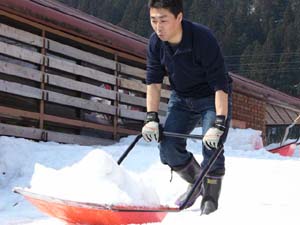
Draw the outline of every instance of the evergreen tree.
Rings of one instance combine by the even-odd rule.
[[[229,70],[288,93],[299,97],[300,87],[300,0],[188,0],[184,0],[184,17],[188,19],[208,26],[215,34],[219,42],[228,65]],[[120,26],[128,30],[148,38],[153,31],[150,25],[149,16],[147,5],[148,0],[59,0],[61,2],[112,23]]]
[[[145,24],[143,25],[139,24],[143,21],[144,23],[148,22],[149,24],[149,17],[148,13],[144,15],[141,16],[140,12],[142,11],[146,13],[149,10],[146,10],[147,6],[147,1],[145,0],[132,0],[128,2],[124,12],[124,15],[122,19],[118,25],[127,29],[135,33],[142,35],[141,31],[136,28],[139,27],[144,27],[144,31],[147,25]],[[142,21],[140,20],[138,19],[142,19]]]

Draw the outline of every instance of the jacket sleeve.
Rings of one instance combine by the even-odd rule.
[[[201,54],[201,60],[205,69],[206,69],[206,75],[207,81],[211,89],[215,91],[222,90],[227,93],[228,93],[229,89],[228,84],[230,79],[227,71],[222,53],[218,43],[216,39],[210,31],[208,31],[204,38],[207,39],[203,42],[207,44],[201,49],[203,50]]]
[[[147,69],[146,80],[146,84],[158,83],[162,83],[163,81],[164,76],[166,72],[164,67],[161,63],[160,57],[160,53],[161,49],[160,48],[160,44],[157,37],[155,37],[155,34],[152,34],[149,41],[147,51]]]

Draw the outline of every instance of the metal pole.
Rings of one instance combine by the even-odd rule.
[[[289,131],[300,119],[300,114],[293,122],[292,124],[291,124],[286,128],[284,136],[280,144],[280,146],[282,146],[286,140],[288,136],[289,132]]]
[[[185,139],[188,138],[202,140],[203,136],[204,135],[196,135],[184,134],[169,132],[163,132],[163,135],[166,136],[170,137],[185,138]],[[132,149],[133,149],[137,142],[141,139],[142,135],[143,134],[139,134],[129,146],[121,156],[118,160],[117,163],[120,165],[127,156]]]
[[[185,134],[176,133],[170,132],[165,132],[164,130],[163,135],[166,136],[173,137],[184,138],[188,138],[192,139],[201,140],[203,139],[203,135],[199,135]]]

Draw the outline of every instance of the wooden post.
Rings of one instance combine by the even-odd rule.
[[[45,81],[46,63],[47,59],[46,52],[46,34],[45,30],[42,30],[43,44],[43,45],[41,49],[41,54],[43,55],[44,59],[42,62],[40,69],[42,74],[41,82],[40,87],[40,88],[43,92],[43,96],[41,100],[40,101],[40,114],[39,127],[40,129],[44,129],[44,123],[45,105],[45,91],[44,93],[45,87]],[[47,136],[43,135],[44,136],[40,138],[46,137]],[[48,141],[46,140],[45,140],[43,141]]]
[[[114,91],[116,92],[116,100],[114,101],[114,105],[116,108],[116,113],[114,117],[113,124],[114,131],[113,134],[113,139],[115,140],[119,139],[118,134],[118,128],[119,112],[120,108],[119,110],[119,79],[120,67],[118,61],[118,54],[115,54],[115,58],[114,56],[115,62],[115,66],[116,64],[115,71],[116,83],[114,87]]]

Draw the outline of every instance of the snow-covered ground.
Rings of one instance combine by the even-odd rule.
[[[170,183],[170,169],[160,163],[157,147],[155,143],[149,144],[141,140],[131,152],[120,166],[115,163],[135,137],[131,136],[112,146],[83,146],[38,142],[2,136],[0,140],[0,225],[66,225],[62,221],[46,216],[36,209],[21,196],[12,192],[13,187],[28,187],[35,192],[57,197],[79,201],[102,203],[145,205],[156,205],[160,204],[173,206],[174,199],[186,189],[186,183],[174,173],[172,183]],[[180,224],[196,225],[201,224],[209,225],[232,224],[284,224],[295,225],[300,223],[300,178],[299,145],[293,157],[285,157],[267,152],[264,148],[254,150],[259,147],[259,132],[251,129],[231,129],[225,146],[226,162],[226,174],[219,203],[219,210],[208,216],[200,216],[199,210],[200,198],[190,210],[168,214],[161,224],[169,225]],[[188,147],[194,154],[198,161],[201,161],[201,142],[189,140]],[[202,130],[198,129],[194,133],[200,134]]]

